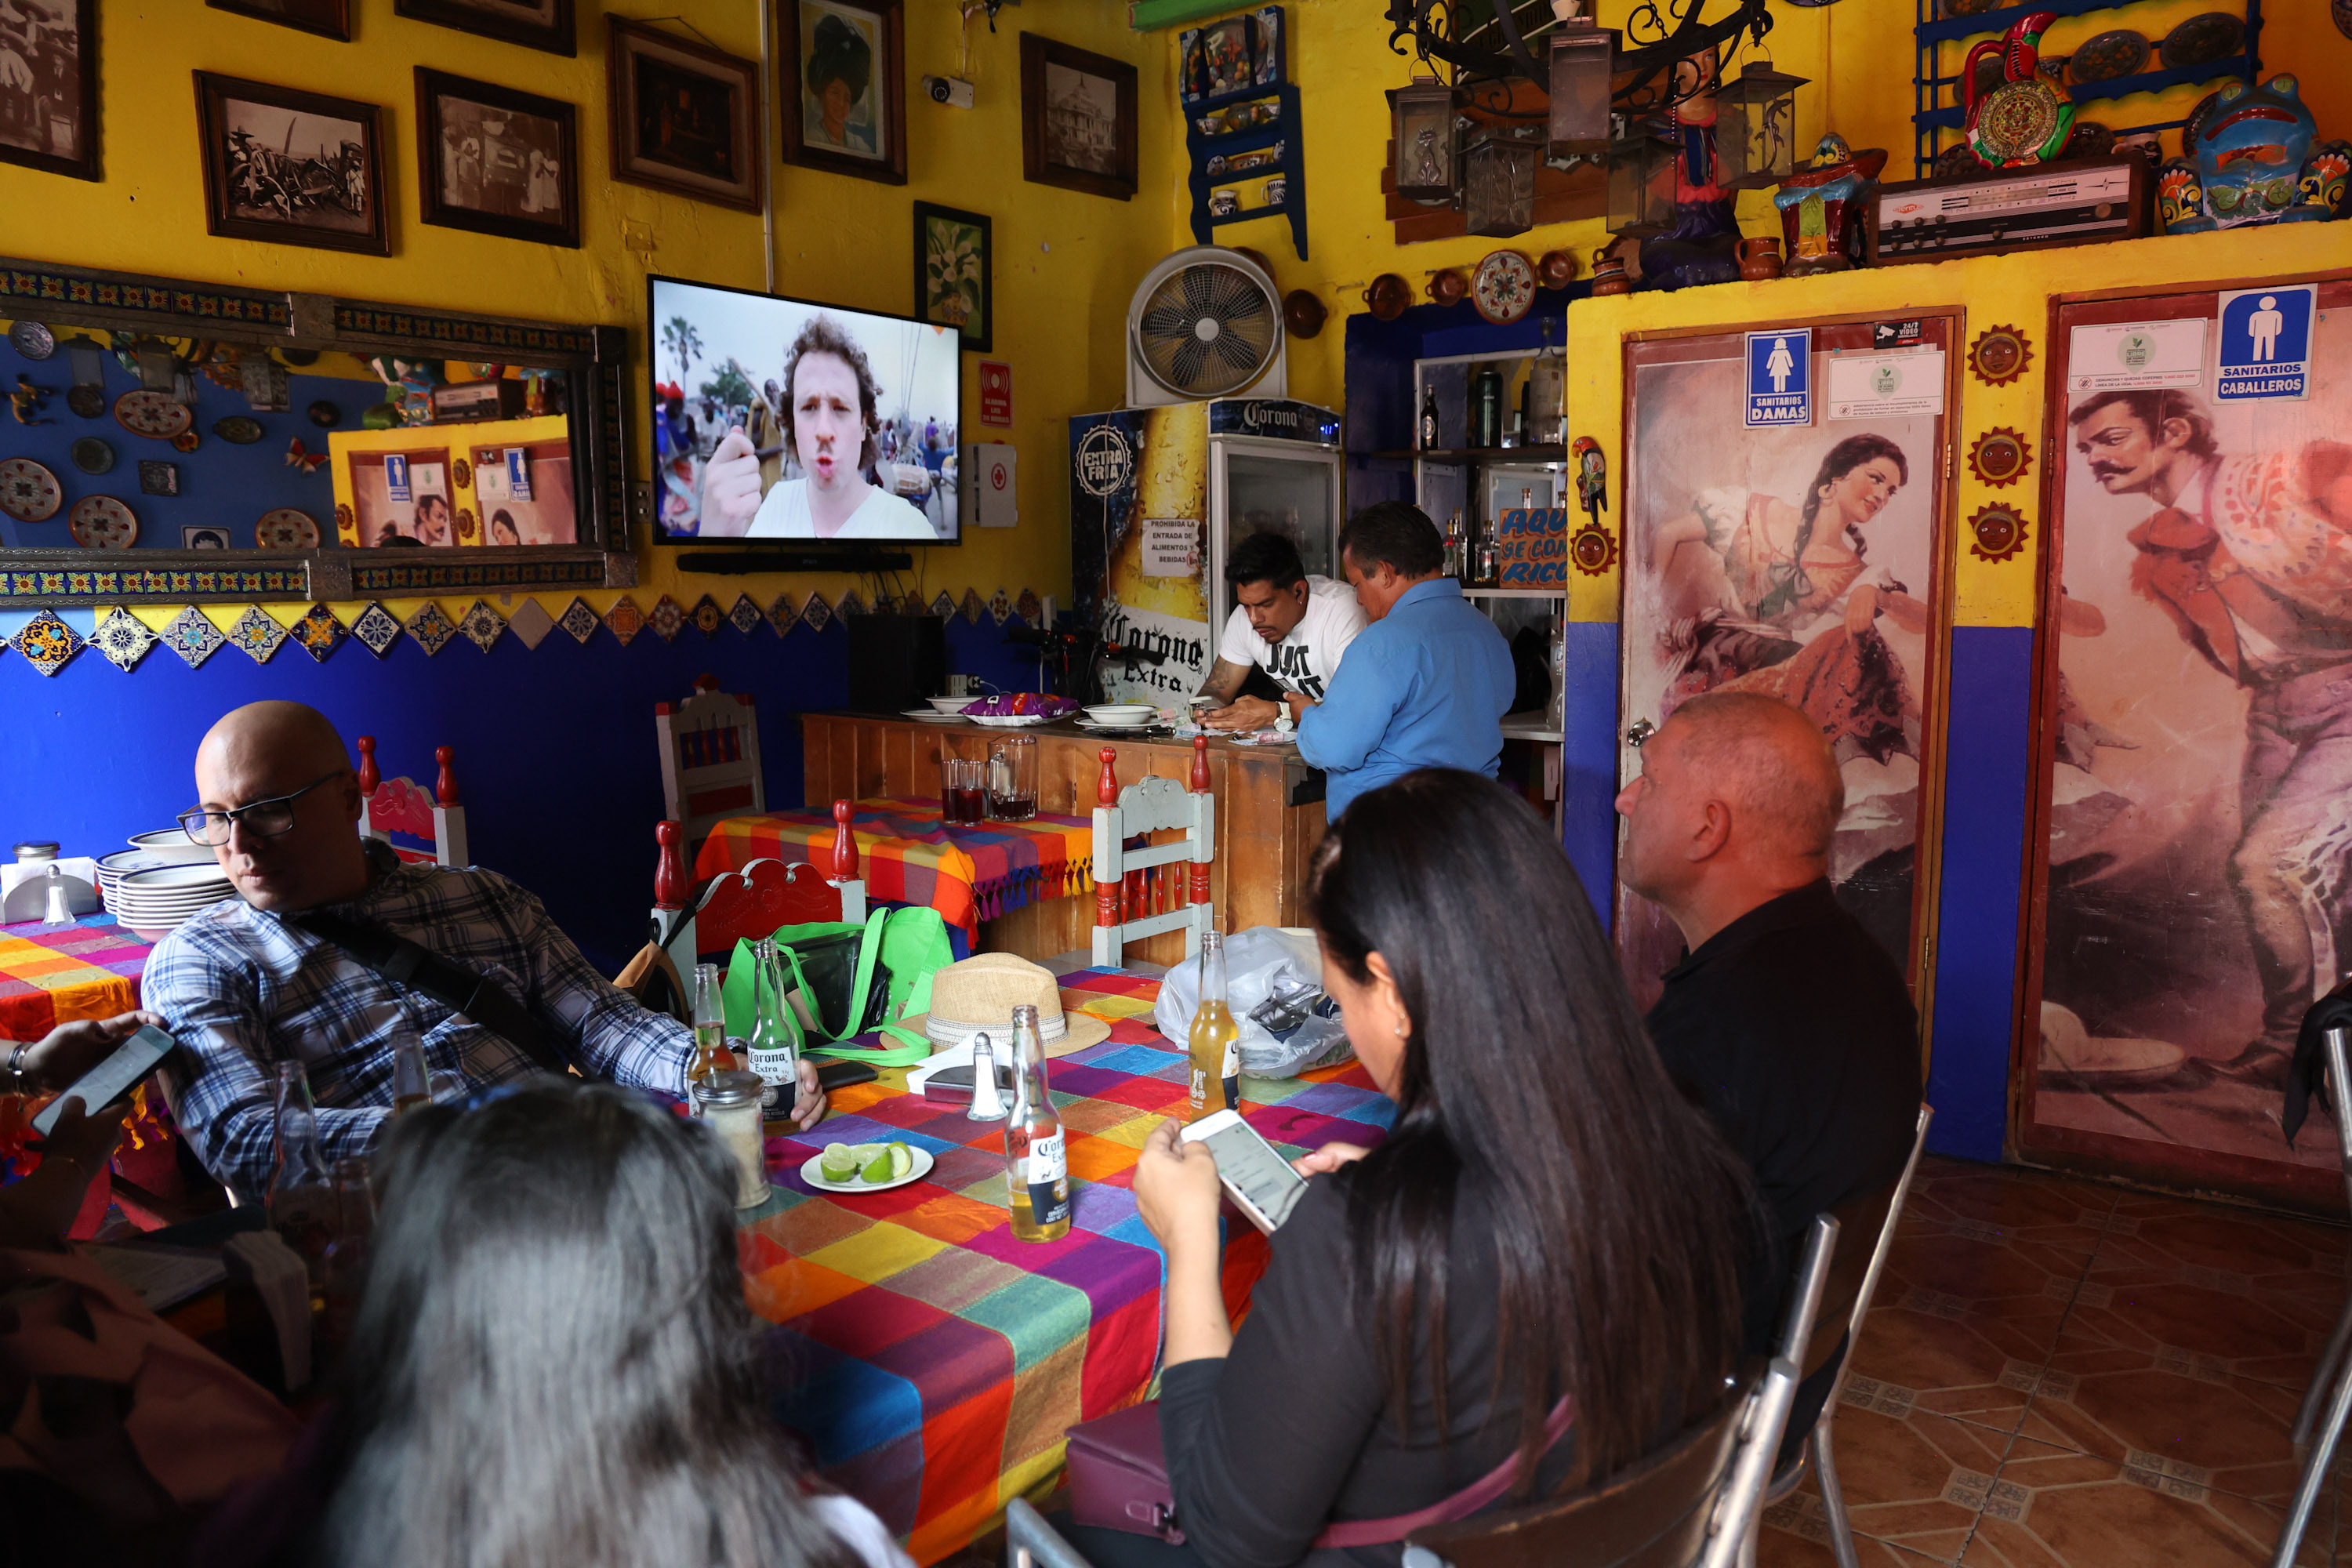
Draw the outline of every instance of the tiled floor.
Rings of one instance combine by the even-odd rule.
[[[1864,1563],[1975,1568],[2183,1568],[2268,1563],[2297,1472],[2287,1436],[2304,1389],[2347,1291],[2345,1230],[2219,1205],[2141,1194],[2087,1182],[1929,1158],[1920,1168],[1836,1417],[1835,1458]],[[1812,1483],[1767,1513],[1759,1568],[1808,1568],[1832,1563]],[[2352,1479],[2340,1478],[2314,1517],[2299,1563],[2352,1565]]]

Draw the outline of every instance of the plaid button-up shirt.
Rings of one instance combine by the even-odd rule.
[[[175,1110],[178,1123],[208,1169],[243,1195],[264,1194],[275,1167],[275,1077],[279,1061],[300,1060],[310,1080],[325,1159],[364,1154],[391,1110],[395,1045],[420,1040],[430,1070],[460,1073],[471,1087],[512,1080],[540,1069],[523,1049],[436,1001],[381,976],[335,945],[233,898],[209,907],[171,932],[152,952],[142,976],[142,1004],[163,1016],[192,1075]],[[362,897],[333,910],[385,927],[469,969],[493,975],[530,1011],[551,1046],[596,1076],[682,1095],[692,1038],[686,1026],[646,1010],[595,971],[533,896],[494,872],[401,863],[375,840],[368,847],[374,879]]]

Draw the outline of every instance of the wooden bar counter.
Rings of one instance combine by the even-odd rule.
[[[863,799],[892,795],[938,797],[940,756],[985,758],[991,740],[1014,733],[1036,738],[1041,813],[1086,817],[1096,805],[1100,752],[1108,745],[1122,788],[1151,774],[1188,782],[1193,755],[1190,739],[1108,740],[1065,721],[1012,731],[847,713],[808,713],[802,717],[805,800]],[[1218,928],[1229,933],[1259,925],[1303,925],[1301,888],[1309,858],[1320,841],[1326,823],[1324,803],[1289,804],[1311,775],[1293,747],[1244,747],[1213,737],[1206,754],[1216,810],[1211,889]],[[1091,897],[1045,899],[982,924],[979,948],[1042,960],[1088,947],[1095,911]],[[1182,958],[1182,932],[1163,934],[1129,947],[1129,956],[1167,965]]]

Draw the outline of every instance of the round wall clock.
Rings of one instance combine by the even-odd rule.
[[[73,509],[68,519],[68,530],[77,545],[95,549],[125,549],[135,543],[140,531],[136,516],[126,503],[107,495],[84,497]]]
[[[22,522],[41,522],[54,516],[62,505],[63,489],[55,474],[44,465],[30,458],[12,458],[0,461],[0,512]]]
[[[1470,296],[1479,314],[1489,322],[1499,325],[1517,322],[1531,307],[1537,282],[1534,267],[1524,255],[1516,251],[1499,250],[1488,255],[1479,263],[1473,277]]]
[[[255,533],[257,548],[289,550],[317,548],[321,539],[317,521],[306,511],[292,508],[279,508],[265,512],[256,523]]]
[[[2000,562],[2012,557],[2023,548],[2029,529],[2020,511],[2007,505],[1995,504],[1980,508],[1970,517],[1969,525],[1975,538],[1970,553],[1988,562]]]
[[[23,357],[36,362],[51,358],[56,347],[53,332],[46,324],[34,321],[18,321],[11,326],[8,335],[10,345]]]
[[[1968,459],[1972,471],[1981,482],[1996,489],[2015,482],[2023,475],[2031,462],[2031,452],[2021,433],[2013,428],[1995,426],[1980,435],[1970,447]]]
[[[2021,331],[2011,326],[1999,325],[1988,328],[1972,342],[1968,356],[1970,372],[1987,385],[2001,385],[2021,376],[2032,357],[2029,341]]]
[[[168,441],[192,428],[194,410],[165,393],[144,389],[135,389],[121,395],[112,405],[117,422],[135,435]]]

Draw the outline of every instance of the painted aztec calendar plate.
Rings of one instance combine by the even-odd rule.
[[[278,508],[264,513],[255,525],[256,546],[264,549],[310,549],[319,546],[320,535],[317,521],[306,512],[295,508]]]

